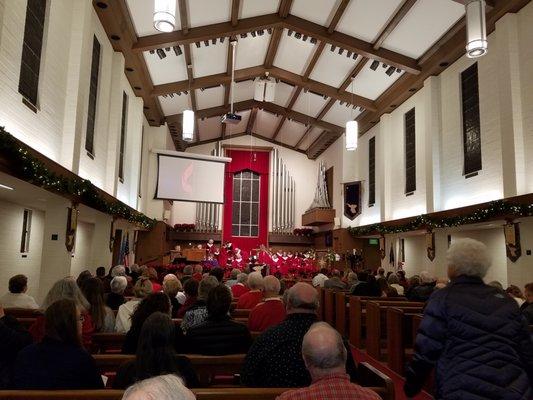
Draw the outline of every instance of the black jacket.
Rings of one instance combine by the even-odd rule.
[[[480,278],[461,276],[452,281],[447,287],[434,292],[426,306],[423,319],[417,334],[413,361],[407,369],[405,391],[408,396],[412,396],[419,391],[430,372],[435,366],[436,399],[461,400],[497,399],[502,400],[527,400],[533,398],[533,346],[526,323],[519,310],[515,301],[511,299],[501,290],[484,284]]]
[[[254,387],[305,387],[310,385],[311,378],[305,366],[301,353],[303,338],[313,323],[317,322],[317,315],[307,313],[296,313],[288,315],[282,323],[268,329],[255,340],[246,357],[241,374],[242,383],[247,386]],[[353,381],[355,380],[356,368],[350,350],[346,350],[348,355],[346,365],[347,371]]]
[[[431,295],[435,290],[436,282],[429,283],[423,284],[409,288],[406,293],[406,297],[411,301],[425,302],[429,299]]]
[[[167,371],[164,373],[174,373],[182,378],[186,387],[191,388],[196,388],[200,386],[197,376],[189,359],[183,356],[175,355],[175,370],[171,371]],[[121,365],[117,372],[116,377],[113,383],[113,389],[125,389],[138,381],[135,359]]]
[[[12,368],[19,351],[32,343],[32,338],[29,332],[25,331],[17,320],[10,316],[5,316],[0,319],[0,389],[8,387],[11,376]]]
[[[217,355],[240,354],[247,352],[252,342],[251,336],[246,326],[236,322],[227,317],[222,320],[208,320],[193,328],[187,329],[187,335],[181,333],[177,343],[177,349],[178,353],[200,354],[207,355]]]
[[[100,389],[104,387],[101,377],[96,367],[93,359],[82,347],[63,343],[53,339],[46,337],[39,343],[30,345],[20,351],[14,366],[13,385],[16,389],[36,390],[83,389]]]
[[[106,305],[112,310],[118,310],[119,307],[125,302],[125,298],[124,295],[118,294],[111,292],[106,295]]]
[[[533,325],[533,303],[529,303],[525,302],[520,308],[520,310],[522,314],[526,319],[529,325]]]

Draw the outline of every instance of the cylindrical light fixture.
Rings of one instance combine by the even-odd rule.
[[[477,58],[485,55],[488,50],[488,44],[486,30],[486,15],[485,6],[486,8],[485,0],[472,0],[466,4],[467,38],[466,52],[468,58]]]
[[[194,128],[194,112],[191,110],[185,110],[183,113],[183,120],[182,127],[183,125],[182,139],[187,142],[191,142],[193,140]]]
[[[161,32],[172,32],[175,27],[176,4],[176,0],[155,0],[154,7],[154,12],[153,16],[154,26],[155,29]]]
[[[358,139],[358,122],[354,120],[351,120],[346,123],[346,150],[349,151],[353,151],[357,149]]]

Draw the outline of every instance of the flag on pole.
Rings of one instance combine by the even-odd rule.
[[[119,256],[119,264],[121,265],[128,266],[129,264],[129,234],[125,234],[122,238],[121,246]]]

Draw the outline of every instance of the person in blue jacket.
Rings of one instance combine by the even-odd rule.
[[[451,400],[457,399],[466,400],[494,399],[503,400],[533,400],[533,345],[525,319],[521,314],[516,302],[503,291],[485,284],[482,279],[490,268],[491,260],[487,247],[481,242],[471,239],[462,239],[454,242],[447,251],[448,275],[451,281],[446,287],[433,293],[428,301],[416,339],[414,356],[406,371],[405,394],[411,398],[419,392],[431,371],[435,368],[435,398]]]

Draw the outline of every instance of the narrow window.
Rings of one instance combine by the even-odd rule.
[[[405,193],[408,194],[413,193],[416,189],[416,154],[415,131],[415,109],[413,108],[405,114],[404,119],[405,141]]]
[[[464,172],[465,177],[468,177],[482,169],[481,142],[479,103],[478,68],[476,63],[461,73],[462,103],[463,128]]]
[[[119,154],[119,178],[122,183],[124,180],[124,158],[125,148],[126,134],[127,114],[128,98],[125,92],[123,92],[122,116],[121,125],[120,145]]]
[[[29,253],[30,234],[31,230],[32,210],[25,209],[23,215],[23,224],[21,240],[20,251],[22,253]]]
[[[375,203],[375,136],[369,140],[369,167],[368,165],[369,176],[368,180],[369,184],[369,203],[368,201],[369,206],[373,206]]]
[[[22,53],[18,92],[23,95],[23,102],[35,111],[37,110],[38,92],[40,69],[46,7],[46,0],[28,0],[27,4]]]
[[[142,126],[141,140],[140,157],[139,173],[138,178],[138,197],[141,198],[142,196],[142,180],[143,162],[143,158],[144,138],[144,126]]]
[[[233,193],[232,216],[232,236],[257,237],[259,234],[259,205],[260,183],[260,175],[250,171],[242,171],[233,175]]]
[[[98,88],[98,83],[100,63],[100,44],[95,35],[93,38],[93,46],[91,68],[88,109],[87,126],[86,135],[85,148],[91,157],[94,157],[94,140],[96,117],[96,112]]]

